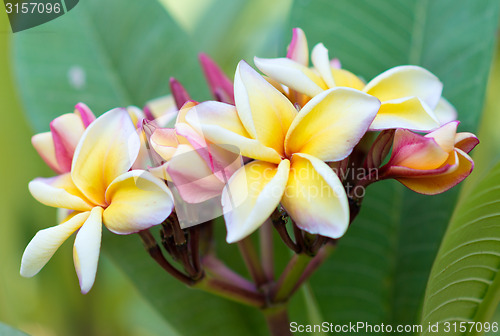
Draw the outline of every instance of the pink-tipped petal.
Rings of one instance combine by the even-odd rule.
[[[341,69],[341,63],[339,59],[337,58],[333,58],[332,60],[331,58],[330,65],[331,67],[337,69]]]
[[[219,99],[219,101],[227,103],[234,104],[234,95],[233,84],[232,82],[217,65],[207,54],[201,53],[199,57],[200,62],[207,81],[214,97]]]
[[[455,147],[460,149],[466,153],[469,153],[478,143],[479,145],[479,140],[474,134],[467,132],[460,132],[462,133],[457,133],[455,139]]]
[[[77,145],[85,129],[82,119],[76,113],[67,113],[55,119],[50,123],[50,127],[54,143],[55,153],[59,167],[64,171],[70,171],[74,152]]]
[[[179,81],[172,77],[169,82],[172,95],[173,95],[177,108],[180,109],[186,102],[190,100],[189,94]]]
[[[87,105],[81,102],[75,105],[75,113],[77,113],[80,117],[84,126],[84,128],[87,128],[96,118],[92,111],[90,109]]]
[[[392,146],[393,141],[394,137],[394,130],[383,130],[378,136],[372,145],[366,158],[365,167],[367,169],[376,168],[380,167],[380,166],[388,154]]]
[[[430,170],[438,168],[445,163],[450,153],[444,150],[443,150],[433,138],[427,137],[413,133],[405,129],[397,129],[395,135],[394,140],[393,151],[388,166],[400,166],[422,170]]]
[[[415,176],[411,178],[405,177],[404,175],[400,177],[395,177],[396,179],[410,189],[421,194],[432,195],[438,194],[446,191],[453,187],[462,181],[472,172],[474,165],[473,160],[465,153],[459,149],[455,149],[455,151],[450,157],[454,162],[441,172],[439,170],[434,172],[434,174],[416,175],[422,172],[415,171]]]
[[[100,207],[94,207],[89,216],[76,235],[73,252],[73,255],[76,272],[78,276],[82,294],[87,294],[93,286],[95,279],[100,251],[102,232],[102,219],[103,209]]]
[[[305,66],[308,66],[309,62],[309,54],[307,40],[305,34],[302,29],[298,28],[294,28],[291,42],[288,48],[287,55],[286,57],[292,60]]]

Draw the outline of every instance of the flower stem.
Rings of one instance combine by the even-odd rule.
[[[293,287],[292,293],[299,289],[299,288],[319,267],[324,261],[331,253],[333,251],[335,246],[331,244],[328,244],[321,248],[318,252],[307,265],[300,277],[296,283],[294,289]]]
[[[271,336],[285,336],[292,335],[290,329],[290,325],[288,315],[286,308],[286,305],[278,305],[280,306],[275,306],[262,310],[266,320]]]
[[[275,288],[275,293],[273,296],[273,302],[283,302],[287,300],[294,291],[304,271],[309,263],[313,258],[313,257],[306,254],[295,254],[290,261],[283,272],[278,281]]]
[[[215,278],[237,285],[242,288],[246,289],[250,291],[256,291],[257,289],[255,285],[228,267],[214,255],[210,254],[202,258],[202,264],[207,273]]]
[[[267,281],[272,281],[274,278],[274,269],[273,238],[273,229],[272,225],[269,220],[264,223],[259,232],[260,234],[260,256],[262,261],[263,269]]]
[[[163,269],[176,278],[182,282],[188,285],[192,285],[194,281],[189,277],[184,274],[171,265],[164,256],[154,237],[148,229],[138,232],[147,250],[150,255]]]
[[[265,283],[266,283],[266,277],[258,255],[254,245],[250,237],[247,237],[237,243],[241,254],[243,258],[249,272],[256,285],[259,287]]]
[[[250,290],[235,285],[229,282],[216,278],[206,276],[192,286],[205,291],[225,298],[233,301],[252,306],[260,308],[265,307],[266,301],[263,295],[255,290]]]

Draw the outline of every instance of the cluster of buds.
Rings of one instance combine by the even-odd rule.
[[[456,110],[441,96],[442,84],[431,72],[417,66],[400,66],[387,70],[366,83],[356,75],[342,68],[338,59],[331,59],[323,44],[316,44],[311,53],[311,67],[306,37],[301,29],[296,28],[285,58],[266,59],[255,58],[254,63],[263,76],[243,60],[237,65],[233,83],[207,55],[200,55],[200,61],[215,100],[195,102],[177,79],[170,79],[171,96],[151,101],[143,110],[133,107],[112,109],[96,119],[86,104],[78,103],[74,114],[62,115],[51,123],[51,131],[33,136],[33,144],[47,164],[59,175],[55,177],[34,179],[29,186],[32,195],[44,204],[61,209],[61,224],[38,232],[26,249],[22,260],[21,275],[33,276],[45,265],[60,245],[75,231],[74,260],[82,292],[87,293],[94,283],[100,247],[102,225],[116,234],[138,233],[150,254],[161,267],[184,283],[245,303],[263,308],[285,301],[316,268],[347,229],[358,213],[367,185],[382,180],[394,178],[415,192],[432,195],[446,191],[467,177],[473,169],[473,160],[467,155],[479,141],[472,133],[457,133]],[[222,215],[227,229],[226,243],[238,243],[252,281],[234,272],[216,256],[212,231],[215,220]],[[274,276],[271,234],[273,227],[295,255],[279,277]],[[249,236],[258,229],[260,233],[260,257]],[[148,228],[161,224],[159,240]]]

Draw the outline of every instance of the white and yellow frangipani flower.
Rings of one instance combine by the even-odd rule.
[[[235,106],[218,102],[204,102],[190,109],[185,116],[187,122],[210,141],[217,144],[230,144],[239,148],[241,155],[255,160],[238,169],[230,179],[222,194],[222,204],[228,233],[227,242],[239,241],[253,232],[266,220],[281,202],[299,227],[311,233],[337,238],[345,234],[349,221],[349,210],[347,197],[343,186],[338,177],[324,161],[339,161],[348,156],[371,124],[380,106],[380,102],[372,96],[351,88],[336,88],[323,91],[312,99],[298,112],[288,99],[246,63],[242,60],[237,67],[234,84]]]
[[[326,90],[336,87],[350,87],[360,90],[377,98],[383,103],[369,130],[380,130],[398,128],[404,128],[419,131],[430,131],[456,118],[456,112],[452,105],[441,96],[443,86],[437,77],[427,70],[418,66],[408,65],[394,67],[380,74],[366,84],[359,78],[350,72],[337,66],[330,61],[328,51],[322,43],[316,44],[311,53],[312,68],[308,68],[308,50],[306,38],[302,30],[296,28],[289,49],[287,58],[277,58],[271,59],[255,58],[255,63],[258,68],[272,79],[284,85],[290,89],[311,98]]]
[[[162,222],[173,210],[173,197],[163,182],[144,170],[130,170],[139,152],[141,143],[135,126],[125,109],[114,109],[104,114],[89,125],[83,134],[76,148],[72,162],[71,172],[50,178],[38,178],[30,182],[29,187],[31,194],[44,205],[71,210],[71,214],[61,224],[39,231],[27,246],[22,258],[20,274],[29,278],[38,273],[49,260],[61,244],[75,232],[77,232],[74,247],[74,261],[82,293],[87,293],[91,288],[95,279],[101,242],[102,223],[111,231],[118,234],[128,234],[140,231]]]

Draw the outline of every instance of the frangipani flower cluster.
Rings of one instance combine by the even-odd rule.
[[[243,252],[247,247],[246,238],[268,222],[274,224],[284,242],[296,252],[316,256],[322,247],[343,236],[356,216],[363,197],[351,191],[384,179],[395,179],[414,191],[425,194],[436,194],[448,190],[469,175],[473,168],[473,160],[467,155],[479,141],[472,133],[457,133],[456,110],[441,95],[443,86],[437,77],[427,70],[413,65],[400,66],[387,70],[366,83],[354,74],[341,68],[340,61],[331,58],[323,43],[316,45],[311,52],[311,68],[305,34],[297,27],[285,58],[266,59],[254,58],[255,65],[264,75],[244,61],[238,63],[233,82],[204,54],[199,58],[215,101],[195,102],[177,79],[170,79],[172,96],[148,102],[143,111],[134,107],[113,109],[96,118],[85,104],[77,104],[75,113],[61,116],[51,123],[51,132],[34,135],[33,143],[42,157],[59,176],[46,179],[34,179],[29,186],[34,198],[47,205],[65,209],[67,217],[61,224],[38,232],[25,250],[20,273],[26,277],[36,274],[70,235],[76,232],[74,259],[82,291],[87,292],[92,286],[96,273],[102,225],[117,234],[139,233],[150,253],[164,269],[188,285],[200,284],[217,269],[232,280],[214,290],[228,290],[238,282],[242,286],[232,294],[246,292],[245,299],[255,305],[280,299],[290,293],[280,289],[281,281],[267,280],[254,268],[250,269],[256,285],[247,283],[212,260],[213,252],[202,252],[212,245],[210,230],[200,230],[213,222],[205,218],[191,227],[179,222],[179,215],[186,205],[199,204],[215,199],[225,222],[228,243],[240,242]],[[183,267],[183,271],[168,264],[148,228],[161,223],[161,242],[166,251]],[[267,282],[276,287],[266,299],[257,288]],[[355,176],[343,173],[349,169],[361,169],[362,173]],[[287,233],[286,225],[293,227],[294,239]]]

